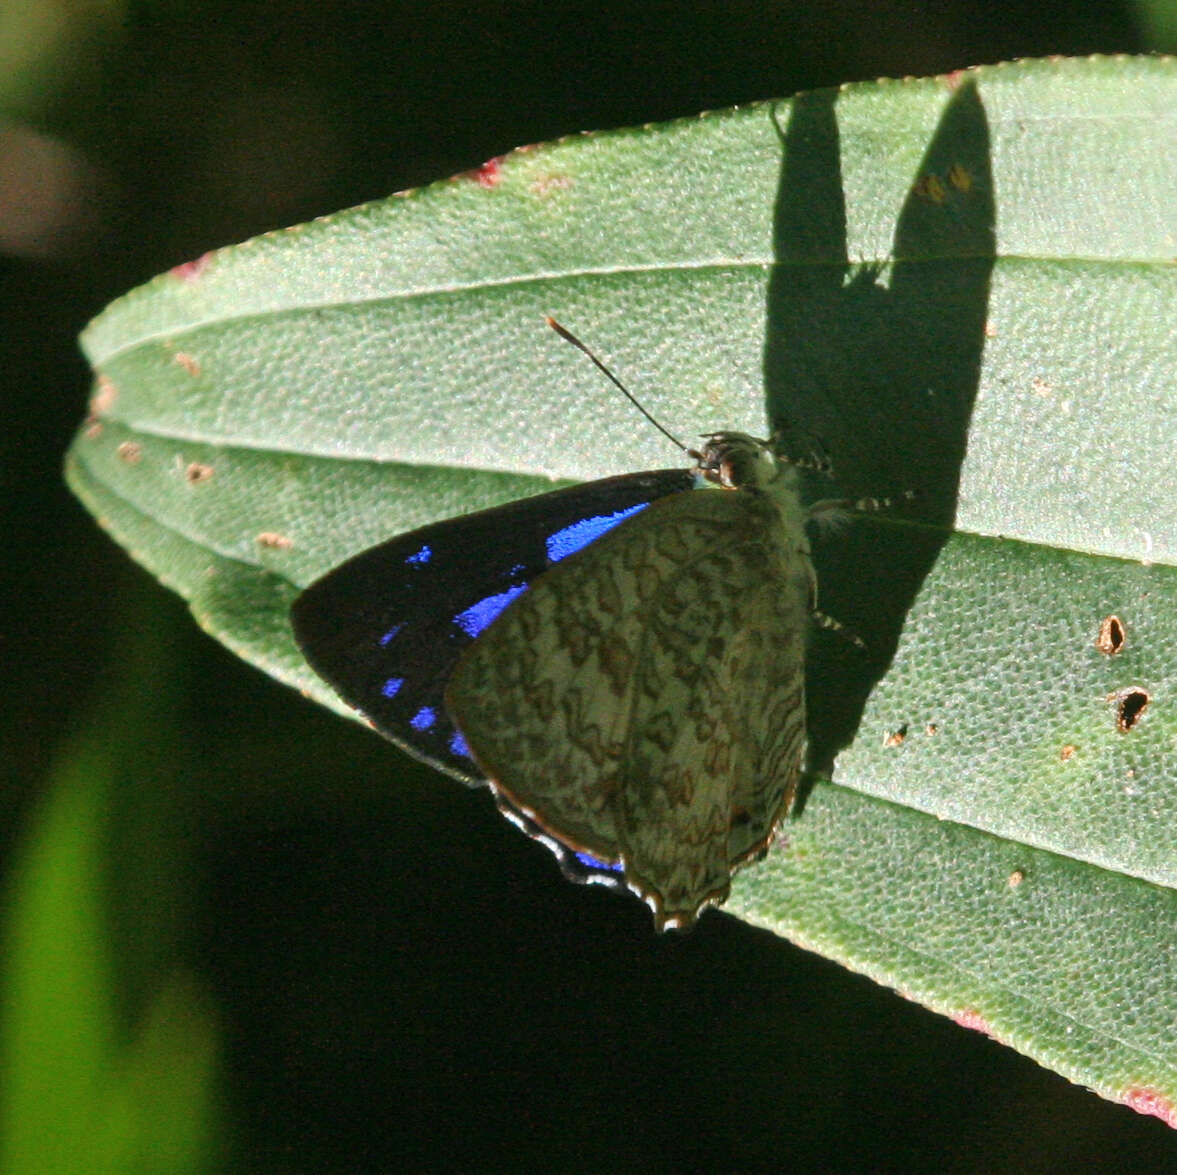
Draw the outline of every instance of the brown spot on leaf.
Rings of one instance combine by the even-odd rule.
[[[1025,879],[1025,873],[1019,869],[1015,869],[1009,875],[1007,882],[1010,889],[1015,889],[1022,884]]]
[[[191,484],[199,484],[209,480],[213,474],[213,468],[209,465],[197,462],[192,462],[187,467],[185,471],[185,478]]]
[[[118,396],[118,389],[111,379],[104,375],[98,375],[94,392],[89,403],[90,413],[94,416],[104,416],[113,408]]]
[[[1120,1096],[1121,1102],[1139,1113],[1158,1117],[1171,1128],[1177,1129],[1177,1106],[1171,1098],[1156,1090],[1146,1087],[1131,1087]]]
[[[976,1009],[964,1009],[952,1015],[952,1020],[959,1025],[985,1034],[994,1039],[998,1039],[986,1018]]]
[[[572,187],[572,181],[567,175],[559,175],[545,174],[536,177],[528,185],[529,191],[542,198],[546,197],[556,192],[568,190]]]
[[[176,352],[173,357],[173,361],[183,368],[189,375],[196,376],[200,374],[200,365],[192,356],[184,352]]]
[[[1106,616],[1102,621],[1095,643],[1098,650],[1102,653],[1109,656],[1119,653],[1125,644],[1125,632],[1122,622],[1115,614]]]
[[[212,252],[207,252],[194,259],[176,266],[169,271],[172,276],[181,281],[187,283],[193,282],[199,278],[208,267],[211,262],[213,256]]]
[[[912,187],[912,191],[915,196],[933,204],[942,205],[946,200],[947,192],[943,182],[936,174],[928,173],[918,179]]]
[[[1150,694],[1143,687],[1135,686],[1118,691],[1109,698],[1116,704],[1118,730],[1125,733],[1133,729],[1139,721],[1151,700]]]
[[[279,532],[267,532],[258,533],[256,540],[259,546],[269,549],[288,550],[292,548],[293,544],[291,539]]]
[[[116,454],[120,460],[129,465],[135,465],[139,463],[142,457],[142,447],[138,442],[130,441],[124,441],[116,448]]]
[[[1059,755],[1060,761],[1066,762],[1072,758],[1076,752],[1077,748],[1074,744],[1065,744],[1060,750]]]
[[[501,176],[502,157],[492,157],[477,168],[461,174],[475,180],[481,187],[492,189],[498,186]]]
[[[972,174],[961,163],[954,163],[948,170],[947,177],[949,184],[958,191],[962,193],[968,193],[971,189],[973,182]]]
[[[903,724],[896,730],[886,732],[883,739],[883,746],[887,748],[897,747],[903,744],[907,736],[908,729],[907,724]]]

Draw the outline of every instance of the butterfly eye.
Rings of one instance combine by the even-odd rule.
[[[741,433],[717,433],[709,436],[699,462],[699,469],[704,479],[726,489],[755,488],[766,484],[775,477],[776,464],[765,442]]]

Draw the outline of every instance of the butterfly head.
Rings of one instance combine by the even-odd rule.
[[[696,475],[702,481],[722,489],[765,489],[781,476],[782,469],[771,449],[769,442],[742,433],[732,432],[720,432],[704,436],[705,443],[702,450],[692,450],[691,455],[696,459]]]

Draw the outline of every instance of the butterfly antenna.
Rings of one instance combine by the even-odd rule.
[[[607,378],[611,381],[648,421],[683,452],[693,456],[693,452],[657,420],[624,385],[614,373],[578,338],[553,318],[548,316],[545,321],[556,333],[584,353]]]

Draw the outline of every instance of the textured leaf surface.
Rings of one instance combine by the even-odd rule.
[[[1177,806],[1176,515],[1171,471],[1177,424],[1177,70],[1169,60],[1023,62],[930,80],[861,85],[650,128],[576,138],[515,153],[453,180],[205,256],[126,295],[88,327],[83,342],[97,373],[92,414],[69,454],[70,483],[121,543],[185,597],[208,630],[270,673],[331,703],[292,646],[286,610],[299,588],[361,548],[421,523],[575,480],[667,465],[668,449],[541,320],[554,313],[598,348],[670,427],[685,434],[722,427],[758,433],[783,422],[825,442],[846,493],[917,492],[918,505],[906,522],[863,521],[824,538],[816,554],[824,607],[864,635],[870,656],[817,640],[809,672],[812,767],[833,770],[767,863],[738,875],[728,909],[775,928],[1000,1038],[1100,1092],[1177,1122]],[[1130,730],[1117,728],[1118,700],[1134,689],[1151,702]],[[1127,641],[1115,655],[1096,648],[1102,619],[1120,617]]]

